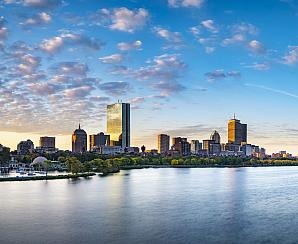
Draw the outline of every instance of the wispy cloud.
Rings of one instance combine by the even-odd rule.
[[[273,88],[267,86],[254,84],[248,83],[247,83],[243,85],[246,85],[244,86],[252,87],[268,91],[283,95],[298,99],[298,95],[282,90]]]

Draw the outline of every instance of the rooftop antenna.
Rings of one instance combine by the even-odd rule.
[[[236,116],[234,112],[234,119],[236,119]]]

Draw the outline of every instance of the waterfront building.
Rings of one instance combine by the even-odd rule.
[[[172,141],[173,145],[172,146],[172,151],[178,151],[180,155],[181,156],[185,156],[190,154],[190,144],[191,143],[187,142],[187,138],[175,137],[177,138],[173,138]]]
[[[21,155],[23,155],[31,153],[34,151],[34,146],[33,142],[29,139],[25,141],[21,141],[17,146],[17,153]]]
[[[272,156],[270,157],[275,158],[293,158],[293,155],[289,153],[288,153],[285,151],[280,151],[277,153],[272,153]]]
[[[250,144],[242,144],[240,148],[240,152],[241,151],[243,152],[245,156],[249,157],[252,156],[252,145]]]
[[[107,105],[107,134],[110,135],[110,146],[119,146],[123,148],[128,147],[130,147],[130,104],[128,103],[114,103],[116,104]]]
[[[194,154],[198,154],[202,149],[202,143],[198,140],[191,140],[191,153]]]
[[[104,146],[109,146],[110,144],[110,136],[108,135],[106,135],[102,132],[101,132],[98,134],[89,135],[89,150],[92,151],[95,147]]]
[[[87,151],[87,134],[81,127],[79,123],[79,128],[74,131],[72,135],[72,152],[77,153],[82,153]]]
[[[94,148],[95,151],[101,154],[108,155],[113,155],[120,154],[125,152],[123,147],[119,146],[101,146]]]
[[[224,151],[235,152],[235,153],[240,151],[240,145],[231,143],[224,143],[222,144],[221,145],[221,150]]]
[[[240,145],[242,143],[246,143],[247,141],[247,124],[242,124],[239,119],[238,121],[234,116],[234,119],[229,120],[228,125],[228,143]]]
[[[170,144],[170,136],[169,136],[165,134],[159,134],[158,137],[158,153],[163,154],[167,154],[169,150]]]
[[[207,151],[208,155],[219,155],[221,151],[221,145],[214,140],[203,140],[203,149]]]

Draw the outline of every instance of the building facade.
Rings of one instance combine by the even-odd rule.
[[[40,137],[39,144],[40,147],[46,149],[55,149],[55,137],[51,137],[43,136],[45,137]]]
[[[172,146],[172,150],[170,151],[175,151],[179,152],[180,156],[186,156],[190,154],[191,150],[190,144],[191,143],[187,142],[187,138],[175,137],[177,138],[173,138],[172,141],[173,145]]]
[[[110,135],[110,146],[121,146],[122,148],[129,147],[130,147],[130,104],[126,103],[116,103],[107,106],[107,134]]]
[[[102,132],[101,132],[98,134],[89,135],[89,150],[92,151],[97,147],[102,146],[109,146],[110,144],[110,136],[108,135],[106,135]]]
[[[239,145],[242,143],[247,143],[247,124],[244,124],[240,123],[240,120],[238,120],[234,118],[234,119],[229,120],[228,125],[228,143]]]
[[[74,131],[72,135],[72,152],[77,153],[82,153],[87,151],[87,133],[82,129],[81,128],[79,124],[79,128]]]
[[[21,141],[17,146],[17,153],[22,155],[26,154],[31,153],[34,151],[34,145],[32,141],[28,139],[29,140],[23,141]]]
[[[191,140],[191,153],[194,154],[199,154],[199,153],[202,149],[202,143],[198,140]]]
[[[169,136],[165,134],[162,134],[158,135],[158,153],[163,154],[167,154],[169,150],[170,144],[170,136]]]

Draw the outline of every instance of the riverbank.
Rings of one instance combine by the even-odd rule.
[[[43,180],[47,180],[66,179],[75,179],[79,178],[84,177],[84,178],[89,177],[96,175],[95,173],[82,173],[80,174],[75,174],[77,175],[72,174],[64,175],[57,175],[39,176],[21,177],[6,177],[0,178],[0,182],[15,181],[30,181]]]

